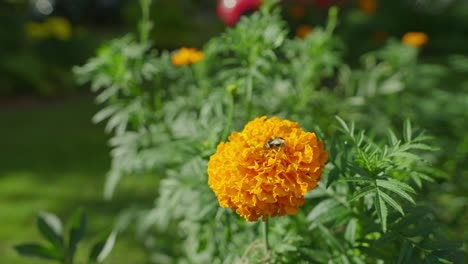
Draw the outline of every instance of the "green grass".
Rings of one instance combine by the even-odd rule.
[[[91,117],[99,109],[93,103],[91,98],[86,97],[58,102],[31,102],[0,107],[0,205],[0,254],[3,263],[48,263],[46,261],[23,258],[17,255],[12,246],[18,243],[41,240],[35,224],[37,212],[44,210],[56,213],[61,219],[68,219],[76,208],[83,208],[87,214],[89,226],[85,240],[79,248],[81,257],[79,263],[84,263],[82,259],[87,251],[93,238],[103,229],[113,225],[120,211],[131,206],[148,207],[154,202],[157,179],[147,178],[140,179],[130,178],[125,179],[118,188],[116,195],[112,201],[105,201],[102,197],[105,175],[110,163],[106,136],[102,125],[91,124]],[[119,236],[115,249],[109,258],[107,263],[144,263],[148,262],[142,248],[136,240],[133,232],[129,230]]]

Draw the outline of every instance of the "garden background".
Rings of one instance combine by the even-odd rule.
[[[157,242],[139,234],[139,227],[134,222],[134,216],[152,209],[159,194],[160,178],[157,172],[141,173],[136,177],[122,177],[111,199],[104,199],[106,176],[111,167],[111,148],[108,143],[113,134],[105,133],[106,124],[92,122],[94,115],[103,107],[96,103],[97,92],[91,90],[89,83],[79,82],[73,67],[83,65],[95,55],[99,47],[130,32],[136,32],[142,15],[139,1],[123,1],[11,0],[0,3],[0,201],[3,209],[0,213],[0,260],[5,263],[47,263],[46,261],[22,258],[15,251],[14,246],[26,241],[41,241],[41,236],[36,227],[36,217],[40,211],[53,212],[62,219],[69,219],[79,207],[87,214],[88,226],[81,250],[96,242],[96,236],[110,226],[124,226],[106,263],[158,263],[163,259],[158,252],[177,255],[181,252],[174,249],[169,234],[155,231]],[[434,78],[413,80],[433,89],[408,95],[391,90],[392,96],[371,99],[386,105],[394,115],[379,119],[379,113],[369,114],[367,122],[365,115],[351,115],[345,120],[371,127],[368,123],[385,124],[394,130],[388,119],[401,126],[405,117],[434,137],[441,154],[434,161],[441,173],[419,191],[449,240],[467,242],[466,227],[468,223],[468,167],[467,163],[468,151],[468,50],[468,2],[459,0],[443,1],[342,1],[282,1],[281,17],[286,22],[287,38],[302,38],[327,24],[329,7],[334,4],[339,6],[338,25],[334,33],[341,41],[342,59],[352,67],[361,64],[365,53],[380,49],[392,41],[400,43],[406,32],[424,32],[428,37],[428,42],[418,48],[418,63],[431,66],[425,68],[427,75]],[[149,36],[153,50],[175,52],[181,47],[195,47],[202,50],[212,38],[221,35],[227,27],[216,13],[217,1],[201,0],[156,1],[152,3],[148,18],[154,23]],[[337,85],[335,77],[326,76],[321,81],[332,90]],[[324,116],[317,122],[321,125],[336,123],[334,115]],[[414,109],[401,107],[409,113],[398,113],[399,101],[406,106],[414,105]],[[78,259],[84,259],[86,252],[78,250]],[[341,112],[331,110],[335,115]]]

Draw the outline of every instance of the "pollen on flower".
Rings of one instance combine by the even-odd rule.
[[[172,64],[176,66],[181,66],[193,64],[203,59],[204,56],[202,52],[194,48],[187,48],[183,47],[177,51],[172,57],[171,60],[172,60]]]
[[[428,34],[426,34],[422,32],[409,32],[405,34],[404,34],[402,38],[402,42],[407,45],[410,46],[415,47],[419,47],[423,46],[427,43],[429,39],[427,35]]]
[[[287,214],[292,215],[297,213],[299,207],[303,205],[305,193],[315,188],[321,176],[324,165],[328,157],[322,142],[318,140],[315,134],[310,132],[305,132],[294,122],[273,117],[269,119],[264,116],[247,123],[242,132],[233,132],[229,137],[228,142],[223,142],[218,145],[216,153],[211,156],[208,165],[208,184],[218,198],[220,206],[230,208],[248,221],[257,221],[261,216],[264,220],[268,217],[282,216]]]

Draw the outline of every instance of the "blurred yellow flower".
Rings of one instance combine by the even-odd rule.
[[[229,141],[220,143],[215,154],[211,155],[208,165],[208,184],[218,198],[221,207],[229,207],[248,221],[257,221],[261,216],[264,221],[268,217],[282,216],[287,214],[295,215],[304,202],[304,194],[316,187],[321,176],[324,165],[328,157],[322,142],[318,140],[314,133],[305,132],[294,122],[273,117],[269,119],[264,116],[247,123],[242,132],[233,132],[229,137]]]
[[[196,63],[201,60],[203,59],[204,55],[202,52],[194,48],[187,48],[183,47],[177,51],[172,57],[171,60],[172,60],[172,64],[176,66],[180,66],[192,64]]]
[[[37,22],[27,22],[25,25],[25,31],[27,36],[32,39],[45,39],[50,37],[54,37],[62,41],[69,40],[72,34],[72,26],[68,20],[62,17],[52,17],[41,23]]]
[[[63,41],[68,40],[71,38],[72,32],[72,28],[70,22],[66,19],[62,17],[50,17],[45,23],[51,35],[58,39]]]
[[[358,4],[361,11],[362,11],[366,14],[371,15],[369,14],[374,14],[376,11],[378,6],[377,1],[378,0],[359,0]]]
[[[296,36],[302,39],[306,38],[313,30],[313,27],[308,25],[300,25],[296,30]]]
[[[407,32],[407,33],[403,35],[402,40],[403,43],[409,46],[415,47],[419,47],[423,46],[427,43],[429,39],[427,35],[428,34],[426,34],[422,32]]]
[[[33,39],[44,39],[49,37],[49,32],[47,28],[47,27],[44,26],[44,24],[36,22],[27,22],[25,25],[24,29],[27,37]]]

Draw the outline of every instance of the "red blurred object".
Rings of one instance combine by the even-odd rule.
[[[249,11],[254,11],[260,8],[262,0],[218,0],[217,11],[218,16],[228,25],[231,26],[235,25],[242,14]]]
[[[337,4],[341,2],[343,2],[346,0],[295,0],[300,4],[305,5],[310,4],[314,4],[322,8],[325,8],[335,4]]]
[[[220,18],[229,26],[235,25],[241,16],[247,12],[252,11],[259,9],[262,3],[262,0],[218,0],[217,9],[217,13]],[[348,0],[295,0],[293,1],[301,5],[306,5],[313,4],[321,8],[326,8],[330,6],[335,4],[339,4]],[[285,1],[279,1],[282,2],[287,2]]]

